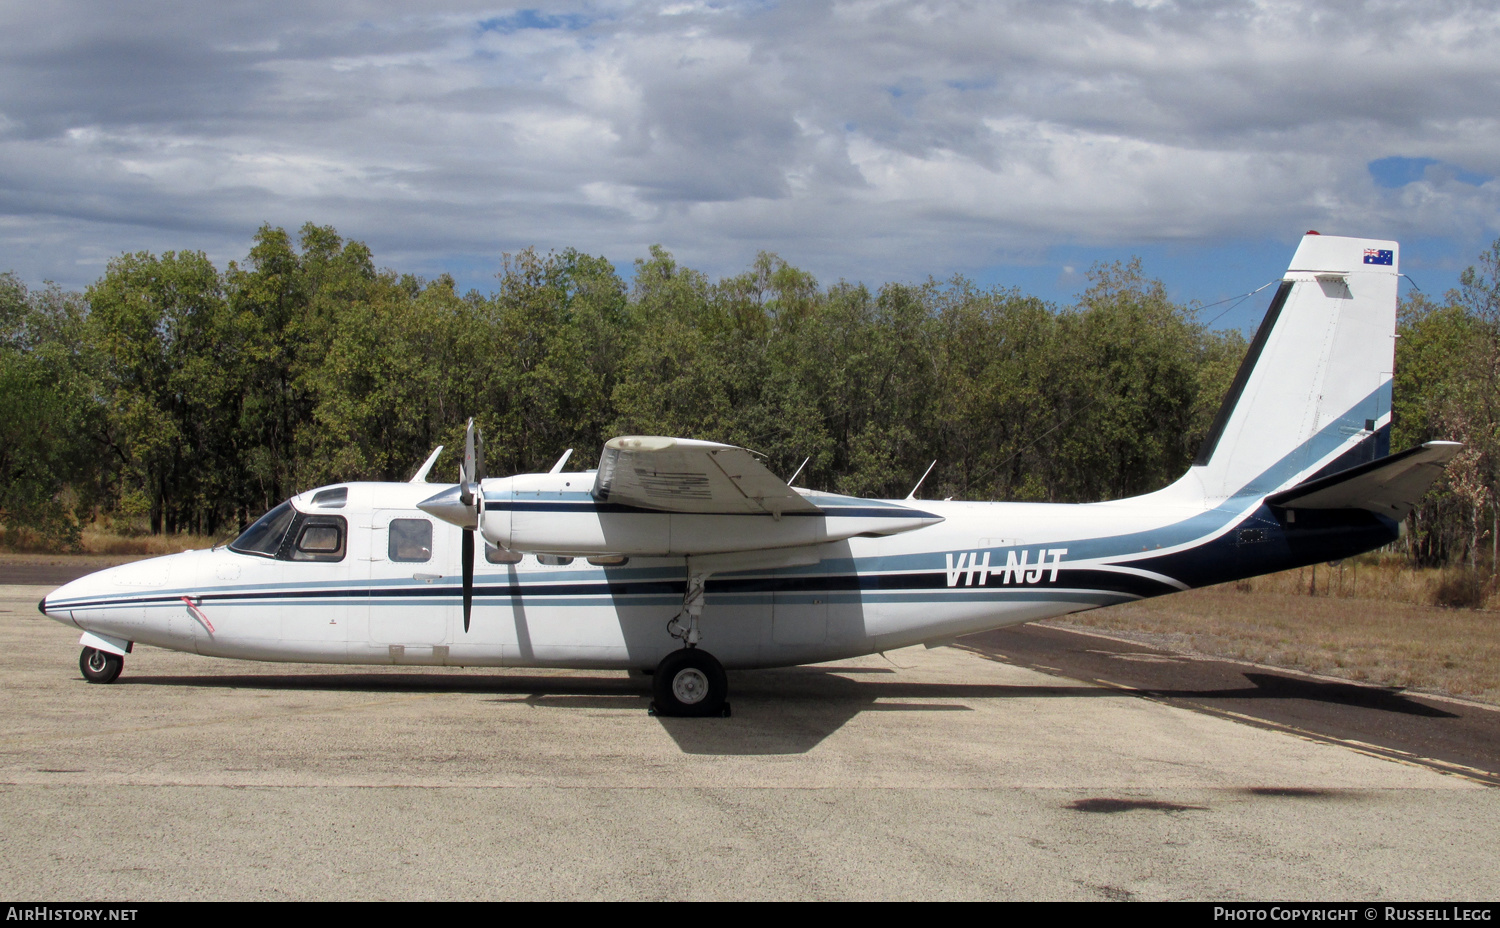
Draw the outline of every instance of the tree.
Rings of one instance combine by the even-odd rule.
[[[320,443],[312,427],[318,375],[341,309],[364,299],[377,279],[370,251],[363,243],[343,240],[332,228],[306,223],[299,232],[300,255],[283,229],[264,226],[258,231],[244,269],[232,262],[225,277],[230,307],[246,335],[245,389],[239,409],[243,467],[251,493],[240,496],[240,522],[299,490],[327,470],[310,462],[312,448]]]
[[[1492,571],[1496,563],[1496,545],[1500,538],[1500,514],[1496,505],[1500,468],[1500,313],[1500,281],[1500,241],[1481,255],[1478,268],[1471,266],[1460,275],[1460,287],[1449,291],[1442,305],[1417,292],[1401,303],[1395,380],[1393,447],[1400,449],[1435,439],[1462,441],[1466,446],[1410,517],[1409,547],[1414,561],[1435,565],[1463,557],[1476,566],[1482,539],[1488,534]]]
[[[141,251],[111,261],[103,278],[86,291],[90,309],[87,334],[100,353],[99,385],[105,408],[105,443],[122,467],[127,491],[139,492],[148,501],[151,531],[213,530],[221,519],[220,493],[234,482],[221,469],[235,459],[232,417],[225,415],[238,391],[239,345],[218,272],[201,252],[167,252],[159,257]]]

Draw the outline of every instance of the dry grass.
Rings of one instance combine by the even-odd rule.
[[[209,547],[225,539],[186,534],[166,535],[122,534],[95,527],[83,529],[81,537],[81,551],[77,554],[122,557],[150,557]],[[14,532],[0,526],[0,553],[55,555],[63,558],[70,555],[57,552],[54,546],[25,532]]]
[[[131,537],[95,530],[85,530],[82,534],[82,543],[85,553],[121,555],[157,556],[190,550],[205,549],[224,539],[188,534],[164,535],[155,536],[147,535]]]
[[[1492,609],[1456,609],[1429,605],[1446,580],[1442,571],[1417,571],[1373,560],[1346,564],[1341,578],[1339,569],[1318,565],[1316,595],[1310,568],[1093,611],[1054,624],[1088,627],[1134,636],[1172,650],[1245,660],[1378,684],[1500,703],[1500,613]],[[1486,604],[1493,608],[1496,597],[1491,593]]]
[[[1475,574],[1463,568],[1415,569],[1407,566],[1403,558],[1386,555],[1349,559],[1336,566],[1322,564],[1223,585],[1240,593],[1270,593],[1317,598],[1353,599],[1422,605],[1454,605],[1455,589],[1470,585],[1464,581],[1475,580],[1471,605],[1488,610],[1500,610],[1500,592],[1484,571]]]

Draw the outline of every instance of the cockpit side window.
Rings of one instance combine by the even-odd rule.
[[[345,552],[346,523],[343,517],[327,515],[298,515],[300,524],[295,531],[295,542],[283,556],[294,561],[314,561],[335,562],[343,560]]]
[[[253,524],[227,547],[237,552],[273,558],[277,556],[288,529],[298,514],[288,501],[272,509]]]

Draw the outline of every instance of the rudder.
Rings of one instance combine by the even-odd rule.
[[[1189,474],[1200,482],[1205,497],[1262,496],[1313,476],[1329,474],[1388,454],[1400,246],[1396,242],[1307,234],[1299,246]]]

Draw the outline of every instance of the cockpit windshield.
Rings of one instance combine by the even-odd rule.
[[[227,547],[241,553],[272,557],[276,556],[289,527],[297,514],[290,502],[286,501],[271,510],[253,524]]]
[[[227,547],[236,552],[281,560],[335,562],[344,560],[346,546],[347,522],[342,516],[327,514],[306,514],[297,510],[287,501],[273,509],[256,522]]]

